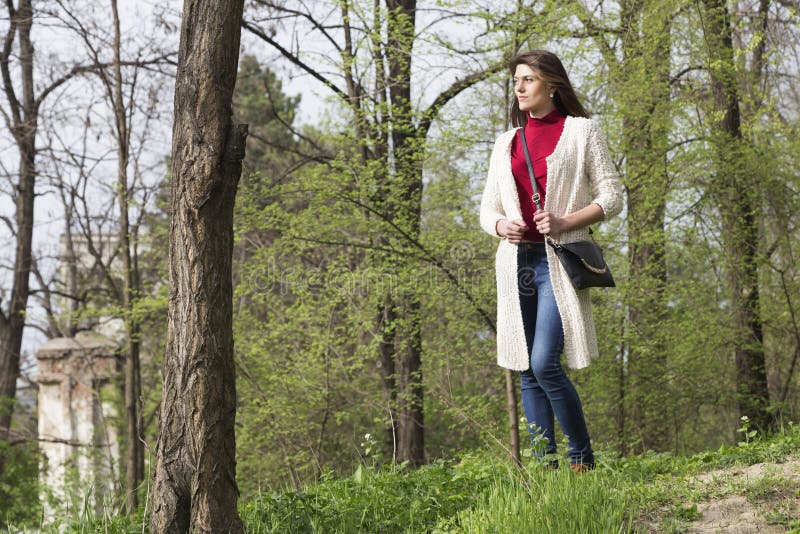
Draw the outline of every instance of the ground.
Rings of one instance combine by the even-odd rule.
[[[745,467],[734,467],[712,471],[688,479],[688,496],[681,505],[666,507],[653,517],[638,524],[649,532],[683,532],[695,534],[723,533],[728,534],[746,534],[753,533],[766,534],[792,532],[800,534],[800,459],[795,458],[782,463],[761,463]]]

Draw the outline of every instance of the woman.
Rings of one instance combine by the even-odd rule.
[[[551,247],[545,245],[546,234],[563,243],[588,239],[588,226],[619,213],[622,205],[622,189],[602,135],[579,102],[561,61],[551,52],[535,50],[516,56],[510,64],[516,98],[511,109],[513,129],[499,136],[494,146],[480,212],[481,225],[486,232],[501,239],[496,256],[498,313],[497,324],[498,365],[521,372],[521,397],[533,444],[542,436],[547,439],[544,448],[534,447],[534,454],[539,458],[555,453],[554,415],[568,439],[567,455],[573,470],[582,471],[594,467],[594,457],[579,396],[560,364],[562,350],[570,368],[584,368],[598,352],[588,290],[575,290]],[[519,128],[524,128],[538,188],[543,200],[543,210],[536,212],[531,196],[532,187],[519,134]]]

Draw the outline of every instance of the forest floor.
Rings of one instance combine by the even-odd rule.
[[[276,488],[241,497],[239,511],[247,533],[345,534],[367,532],[407,534],[516,534],[523,531],[547,534],[582,533],[722,533],[743,534],[800,533],[800,425],[789,424],[774,435],[763,437],[748,429],[746,420],[740,430],[742,441],[689,456],[650,452],[636,456],[598,455],[598,469],[579,475],[566,468],[554,469],[526,458],[523,466],[517,466],[504,455],[488,450],[465,451],[455,459],[436,459],[418,470],[365,457],[352,473],[328,471],[302,488]],[[85,505],[67,508],[55,523],[42,525],[40,510],[31,506],[25,522],[17,520],[10,532],[84,533],[89,532],[121,533],[148,532],[145,510],[129,516],[108,513],[95,516],[89,499],[80,500],[79,495],[69,501]]]
[[[635,522],[637,527],[650,532],[683,532],[695,534],[708,534],[717,533],[744,534],[757,533],[764,534],[798,532],[798,520],[800,513],[800,459],[790,458],[782,463],[759,463],[747,466],[737,466],[714,470],[687,478],[685,483],[690,493],[683,501],[682,506],[664,506],[646,519]]]

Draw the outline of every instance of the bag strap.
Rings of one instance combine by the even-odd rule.
[[[527,144],[523,126],[520,128],[519,133],[522,145],[533,193],[531,197],[534,205],[538,211],[543,209],[540,194]],[[559,250],[562,246],[549,235],[551,234],[546,234],[545,239],[554,249]],[[588,231],[593,242],[594,241],[593,230],[589,226]]]
[[[531,197],[533,203],[537,211],[543,210],[540,194],[528,148],[523,126],[519,131],[521,141],[525,158],[533,193]],[[556,242],[549,234],[545,234],[545,241],[553,247],[554,249],[559,250],[561,247],[560,243]]]
[[[524,125],[519,131],[520,136],[529,176],[532,186],[533,193],[531,198],[537,211],[542,210],[543,208],[535,175],[524,132]]]

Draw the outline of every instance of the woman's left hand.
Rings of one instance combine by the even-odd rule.
[[[534,221],[537,231],[543,235],[551,234],[555,234],[557,235],[566,230],[567,230],[564,218],[547,211],[539,211],[534,214]]]

